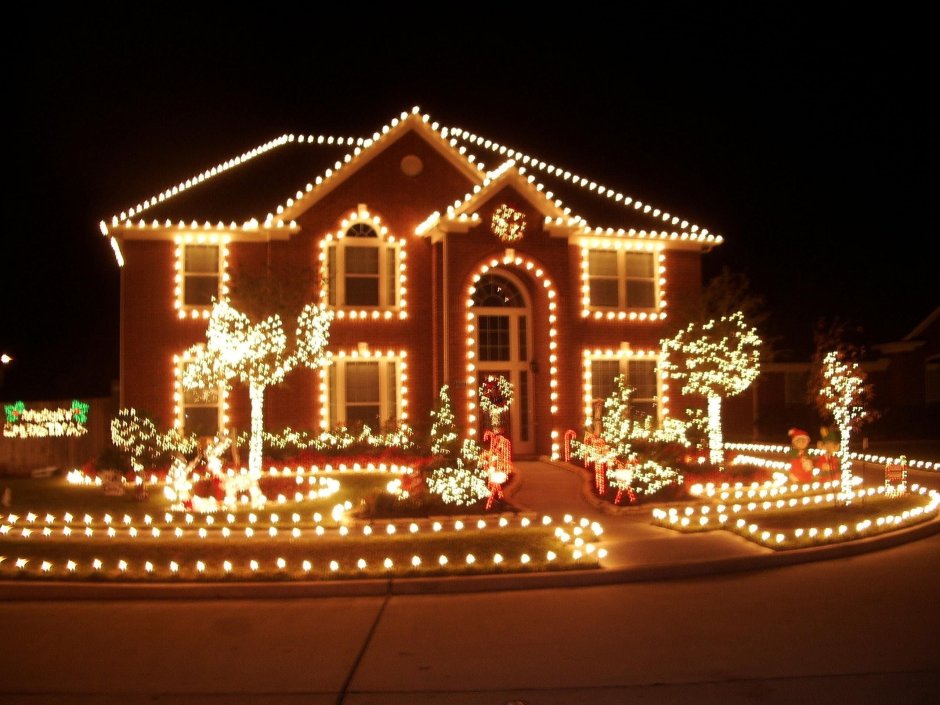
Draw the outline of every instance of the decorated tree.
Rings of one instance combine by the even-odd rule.
[[[847,496],[852,486],[852,477],[849,444],[851,432],[857,429],[871,417],[867,406],[870,396],[870,386],[865,384],[866,375],[857,362],[846,359],[846,354],[841,351],[834,351],[827,354],[822,360],[821,369],[822,382],[818,390],[818,401],[832,416],[841,433],[840,445],[841,485],[843,496]]]
[[[327,361],[324,352],[328,339],[332,313],[319,306],[308,303],[297,318],[296,339],[293,352],[288,352],[288,341],[280,316],[275,314],[255,324],[223,300],[214,304],[208,327],[206,345],[196,345],[187,352],[192,361],[184,370],[183,383],[187,389],[207,389],[229,384],[237,377],[248,389],[251,406],[251,424],[249,441],[248,487],[254,503],[263,503],[258,483],[262,470],[264,396],[267,387],[279,384],[298,364],[315,368]]]
[[[452,409],[448,385],[443,385],[439,392],[439,401],[436,409],[431,411],[432,424],[430,432],[431,446],[431,451],[434,455],[443,456],[450,458],[455,456],[459,448],[459,441],[455,426],[455,419]]]
[[[708,405],[709,462],[720,465],[723,461],[723,444],[721,422],[722,398],[736,395],[746,390],[759,374],[761,340],[756,330],[745,322],[743,314],[738,312],[704,324],[692,324],[672,338],[663,341],[664,364],[671,377],[684,382],[682,394],[700,394],[706,397]]]
[[[468,439],[464,442],[459,456],[446,466],[433,470],[427,480],[430,491],[439,496],[445,503],[469,506],[490,496],[487,469],[483,467],[480,459],[481,453],[479,446],[473,441]]]
[[[599,463],[611,486],[618,490],[617,504],[624,493],[634,502],[638,494],[652,495],[671,484],[682,484],[683,476],[673,469],[651,457],[647,457],[641,460],[635,444],[639,443],[646,456],[669,445],[687,446],[688,442],[685,438],[687,425],[678,420],[666,419],[659,428],[653,428],[650,416],[639,422],[632,418],[629,409],[629,398],[633,391],[628,385],[625,376],[619,374],[614,381],[614,389],[604,401],[604,410],[599,437],[588,443],[572,442],[572,454],[595,464],[595,473]]]
[[[146,461],[151,461],[159,455],[161,443],[161,437],[153,421],[148,416],[138,413],[134,408],[121,409],[111,422],[111,436],[113,445],[129,457],[135,477],[135,483],[138,489],[137,495],[140,500],[147,496],[143,488],[143,473]]]
[[[601,436],[608,445],[612,453],[621,460],[627,460],[632,456],[633,424],[629,411],[629,399],[634,390],[628,386],[625,375],[618,375],[614,381],[614,390],[604,401]]]

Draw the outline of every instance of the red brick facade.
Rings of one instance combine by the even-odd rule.
[[[545,225],[550,201],[540,204],[538,194],[511,178],[491,185],[472,210],[479,217],[467,227],[416,234],[416,229],[435,211],[444,211],[482,182],[459,168],[418,129],[401,129],[401,133],[344,179],[295,216],[296,226],[289,236],[255,237],[235,232],[228,245],[227,272],[259,272],[269,265],[274,272],[302,262],[318,267],[322,237],[340,230],[340,222],[362,204],[402,243],[405,255],[407,316],[362,320],[335,318],[331,330],[331,350],[406,350],[407,356],[408,421],[414,428],[425,428],[440,385],[449,383],[460,429],[468,425],[468,312],[472,277],[493,259],[521,284],[531,305],[531,341],[530,360],[534,453],[547,456],[557,449],[565,429],[581,427],[584,419],[583,350],[596,348],[617,350],[625,342],[634,350],[658,350],[660,340],[682,322],[675,314],[696,303],[701,287],[701,247],[688,242],[658,241],[665,268],[663,294],[667,304],[653,320],[596,320],[582,312],[582,225],[562,234]],[[126,262],[122,275],[121,404],[148,411],[165,427],[176,421],[173,357],[205,339],[205,318],[180,318],[175,307],[175,238],[190,231],[176,227],[145,235],[114,228]],[[300,367],[265,395],[265,425],[268,430],[322,428],[319,372]],[[494,235],[490,226],[493,210],[507,202],[526,214],[527,229],[522,239],[509,246]],[[229,424],[240,429],[248,427],[248,393],[236,383],[229,398]],[[401,161],[410,155],[419,158],[424,168],[416,176],[407,175]],[[551,349],[549,318],[551,300],[555,302],[555,349]],[[320,291],[310,290],[309,300],[318,301]],[[505,265],[508,247],[514,260]]]

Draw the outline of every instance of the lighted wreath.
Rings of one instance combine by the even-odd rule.
[[[499,426],[500,418],[509,408],[513,399],[513,388],[511,383],[503,376],[488,375],[482,382],[479,387],[480,410],[490,415],[491,423],[494,428]]]
[[[506,243],[512,243],[520,240],[523,236],[527,225],[525,213],[514,208],[507,204],[502,204],[493,213],[491,224],[491,231],[502,241]]]

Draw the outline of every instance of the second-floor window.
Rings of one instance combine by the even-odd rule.
[[[360,308],[373,309],[378,308],[393,309],[399,307],[399,259],[401,255],[399,245],[382,237],[370,223],[355,223],[346,230],[343,237],[333,241],[327,245],[326,268],[327,301],[330,306],[349,308]]]
[[[588,250],[588,291],[591,307],[618,309],[653,309],[657,307],[656,274],[655,254],[648,252],[633,252],[621,250],[599,249]]]
[[[211,307],[214,299],[219,298],[220,284],[220,249],[218,245],[192,245],[188,244],[184,246],[183,259],[183,306]]]

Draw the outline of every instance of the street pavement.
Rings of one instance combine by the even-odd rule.
[[[585,703],[934,703],[940,682],[939,615],[936,594],[940,565],[940,534],[885,551],[755,572],[689,579],[596,586],[473,593],[247,600],[137,600],[29,601],[0,603],[4,653],[0,660],[0,703],[89,703],[111,705],[210,703],[214,705],[328,703],[385,705],[437,703],[554,705]],[[606,526],[612,564],[676,559],[701,550],[764,550],[724,531],[685,539],[727,535],[728,542],[690,544],[633,516],[617,522],[575,499],[579,476],[546,464],[521,464],[516,500],[529,508],[594,517]],[[633,535],[636,555],[631,557],[626,535]]]

